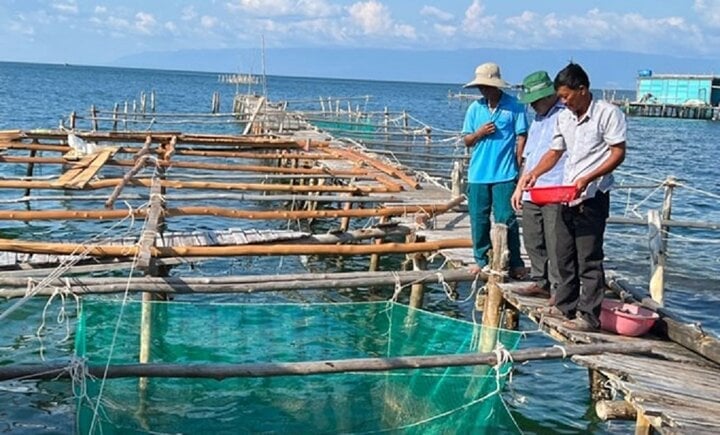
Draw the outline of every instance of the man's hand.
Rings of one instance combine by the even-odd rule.
[[[492,134],[497,130],[493,122],[488,122],[480,127],[473,133],[468,134],[464,137],[464,141],[466,146],[474,146],[479,140]]]
[[[519,212],[522,208],[522,199],[523,191],[519,184],[513,193],[513,194],[511,198],[511,204],[513,208],[516,212]]]
[[[518,182],[517,189],[523,190],[528,189],[534,186],[536,182],[538,177],[531,171],[530,171],[523,174],[520,178]]]
[[[480,127],[476,132],[479,136],[478,139],[483,138],[492,134],[496,131],[496,128],[494,122],[488,122]]]

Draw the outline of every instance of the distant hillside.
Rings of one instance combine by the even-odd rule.
[[[524,75],[535,70],[544,69],[553,75],[571,59],[583,65],[589,73],[593,87],[611,89],[634,89],[637,70],[650,69],[658,73],[688,73],[705,74],[720,73],[720,59],[686,59],[663,55],[652,55],[611,51],[535,50],[480,49],[447,51],[428,51],[356,49],[297,48],[293,49],[268,49],[265,54],[267,75],[323,77],[376,80],[451,83],[463,83],[469,81],[477,64],[487,61],[494,61],[500,64],[505,78],[512,83],[519,83]],[[116,66],[163,69],[221,72],[246,72],[261,73],[261,55],[258,49],[214,49],[210,50],[186,50],[159,52],[145,52],[118,58],[111,65]]]

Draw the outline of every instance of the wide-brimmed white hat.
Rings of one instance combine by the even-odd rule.
[[[478,66],[475,70],[475,78],[470,82],[464,85],[464,87],[471,87],[483,85],[486,86],[490,86],[498,88],[509,88],[511,85],[501,78],[500,67],[494,63],[485,63]]]

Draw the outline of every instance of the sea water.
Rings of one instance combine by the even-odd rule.
[[[0,129],[54,128],[73,111],[86,116],[91,105],[110,111],[115,104],[139,105],[141,92],[155,95],[156,112],[210,112],[212,92],[220,92],[221,111],[230,112],[232,97],[241,87],[219,83],[217,74],[196,72],[11,63],[0,63]],[[709,121],[641,118],[629,118],[627,159],[616,173],[618,184],[656,186],[669,175],[677,177],[682,186],[675,189],[672,213],[673,219],[720,223],[720,181],[716,176],[720,150],[714,141],[720,132],[720,123]],[[607,433],[632,431],[632,424],[619,422],[604,423],[596,420],[589,397],[586,370],[566,361],[542,361],[517,366],[513,380],[502,395],[521,431],[532,433]],[[467,104],[447,95],[462,91],[460,84],[414,83],[268,76],[266,89],[270,101],[293,100],[296,107],[318,108],[319,99],[357,97],[351,105],[366,110],[403,110],[436,129],[459,130]],[[666,276],[666,306],[689,322],[697,322],[707,331],[720,334],[720,321],[716,316],[719,294],[720,231],[673,228],[669,237]],[[75,402],[66,382],[0,382],[0,431],[15,433],[69,433],[74,430]],[[47,319],[41,334],[36,334],[42,323],[43,302],[35,302],[14,313],[0,328],[0,352],[3,364],[37,362],[41,346],[47,359],[62,358],[73,350],[65,319]],[[175,268],[174,273],[199,275],[317,271],[364,270],[367,258],[289,258],[265,257],[233,259],[229,268],[218,271],[212,263]],[[605,248],[606,267],[617,271],[635,285],[647,287],[649,264],[646,226],[608,225]],[[75,222],[61,225],[0,221],[1,237],[25,238],[66,237],[101,229],[95,223]],[[612,195],[612,215],[645,218],[648,210],[661,207],[663,189],[617,189]],[[426,297],[429,308],[454,317],[472,320],[473,299],[464,300],[471,290],[467,284],[459,287],[460,302],[449,301],[438,287]],[[285,298],[304,302],[319,299],[348,299],[368,297],[354,293],[318,294],[295,291]],[[552,341],[536,331],[536,325],[522,319],[520,327],[528,332],[523,347],[552,345]],[[173,230],[216,228],[218,222],[191,218],[185,226]],[[208,125],[203,130],[239,133],[241,128]],[[400,260],[390,259],[380,266],[386,270],[397,270]],[[25,173],[15,165],[14,172],[2,175],[16,177]],[[18,209],[20,205],[3,203],[3,209]],[[58,208],[58,204],[34,205],[38,207]],[[0,307],[3,312],[12,302],[3,302]],[[619,91],[619,96],[635,97]],[[142,130],[150,125],[136,125]],[[235,220],[231,225],[243,226]]]

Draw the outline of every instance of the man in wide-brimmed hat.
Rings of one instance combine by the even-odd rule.
[[[580,65],[571,62],[555,76],[554,85],[557,95],[567,108],[558,115],[550,148],[542,157],[537,165],[525,172],[519,183],[523,187],[532,187],[540,177],[555,166],[563,154],[567,154],[563,185],[574,185],[580,196],[569,203],[561,205],[560,216],[554,229],[560,282],[555,293],[555,307],[548,308],[548,312],[557,311],[566,317],[563,327],[574,330],[587,331],[597,330],[600,326],[600,315],[605,286],[603,263],[604,254],[603,247],[605,226],[610,204],[610,190],[614,183],[612,172],[625,160],[627,128],[625,116],[617,106],[603,100],[594,99],[590,89],[589,77]]]
[[[550,298],[559,281],[556,252],[556,240],[553,229],[560,214],[560,204],[537,204],[531,201],[529,193],[518,186],[512,198],[513,208],[522,212],[522,232],[525,249],[530,260],[530,277],[532,282],[530,286],[515,291],[516,294]],[[528,136],[523,156],[525,170],[534,168],[543,156],[550,148],[558,115],[565,107],[559,100],[556,94],[553,82],[546,71],[538,71],[530,74],[523,79],[522,92],[519,99],[533,108],[535,115],[528,132]],[[536,186],[555,186],[563,184],[565,155],[552,169],[537,179]]]
[[[510,276],[514,278],[523,278],[525,274],[525,267],[520,255],[520,244],[518,223],[511,205],[511,197],[515,189],[518,175],[519,164],[524,147],[528,126],[524,107],[517,99],[502,90],[511,86],[501,76],[499,66],[494,63],[486,63],[476,67],[474,79],[464,87],[477,87],[484,98],[471,103],[466,113],[462,132],[465,145],[472,148],[468,172],[468,184],[467,193],[475,264],[470,270],[475,273],[482,271],[489,272],[487,253],[491,247],[490,234],[491,225],[490,221],[491,209],[495,222],[508,225],[508,245],[510,253]]]

